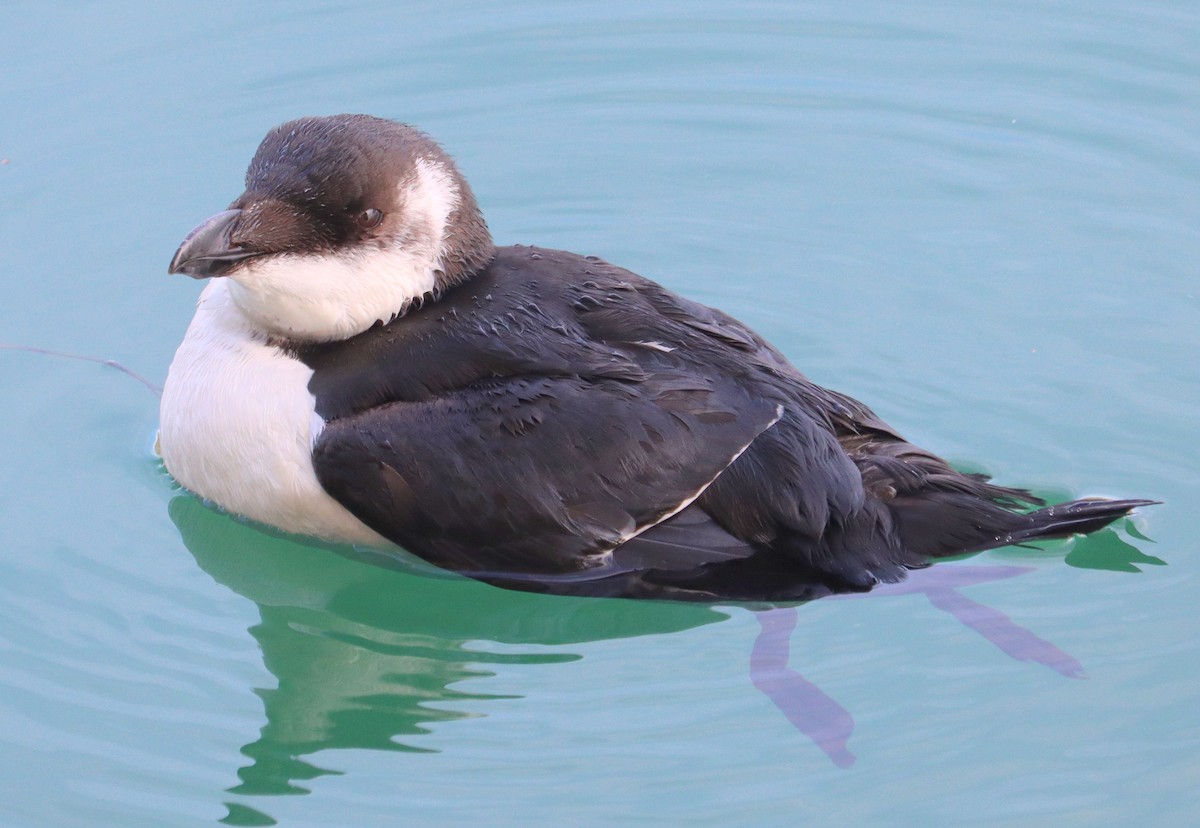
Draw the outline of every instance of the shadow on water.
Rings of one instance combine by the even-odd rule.
[[[481,715],[489,703],[511,697],[457,689],[461,681],[494,676],[488,665],[561,663],[582,658],[577,654],[539,649],[594,641],[677,632],[730,618],[711,607],[666,602],[568,598],[507,591],[433,569],[418,561],[315,544],[236,521],[184,493],[170,502],[170,515],[200,566],[217,581],[258,604],[262,622],[249,629],[262,648],[265,666],[278,680],[276,688],[259,690],[267,718],[258,738],[241,749],[251,762],[239,771],[240,782],[229,793],[249,795],[306,794],[301,781],[332,773],[305,759],[326,749],[355,748],[424,752],[420,737],[435,723]],[[850,712],[790,665],[790,641],[800,619],[797,606],[758,608],[760,632],[749,655],[749,678],[792,724],[842,769],[855,764],[848,745],[855,723]],[[916,570],[904,583],[879,587],[870,594],[835,596],[824,600],[857,600],[920,595],[1014,659],[1043,665],[1069,678],[1085,677],[1079,660],[995,610],[961,594],[962,588],[1032,572],[1033,567],[959,564]],[[1077,566],[1136,571],[1135,563],[1161,564],[1108,530],[1075,542],[1066,560]],[[228,825],[271,824],[271,818],[243,804],[229,803]]]

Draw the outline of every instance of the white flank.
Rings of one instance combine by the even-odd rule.
[[[459,195],[450,175],[438,163],[419,158],[415,164],[416,176],[402,185],[399,213],[404,219],[391,243],[383,247],[365,247],[355,253],[310,255],[284,254],[249,260],[230,276],[233,301],[257,328],[274,336],[303,341],[327,341],[345,339],[368,329],[378,321],[388,322],[426,294],[435,290],[448,218],[458,204]]]
[[[388,542],[358,520],[320,487],[311,462],[311,447],[324,423],[315,411],[315,400],[307,388],[312,369],[265,342],[232,299],[229,279],[215,279],[202,293],[191,325],[171,364],[161,400],[160,448],[167,469],[180,484],[231,512],[296,533],[311,535],[339,542],[387,547]]]

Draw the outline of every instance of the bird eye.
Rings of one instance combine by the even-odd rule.
[[[373,208],[369,208],[360,212],[356,218],[357,225],[364,229],[370,229],[376,227],[382,222],[384,215],[380,210]]]

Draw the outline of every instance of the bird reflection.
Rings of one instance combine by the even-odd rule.
[[[923,594],[934,607],[945,612],[987,640],[1012,659],[1043,665],[1070,679],[1087,677],[1082,664],[1074,657],[1016,623],[1000,611],[977,602],[958,592],[964,587],[1017,576],[1033,571],[1032,567],[955,565],[944,564],[910,573],[904,582],[879,586],[869,593],[836,595],[823,600],[857,600],[887,596]],[[798,612],[793,606],[765,610],[756,614],[761,628],[751,655],[751,677],[755,686],[771,699],[792,724],[814,742],[837,767],[850,767],[856,759],[847,746],[855,724],[851,713],[789,666],[789,641],[798,621]],[[1141,552],[1109,529],[1079,539],[1064,560],[1075,567],[1140,573],[1139,565],[1165,566],[1164,560]],[[1129,533],[1136,539],[1149,540],[1128,525]]]
[[[475,691],[481,683],[465,681],[495,675],[489,665],[553,663],[576,660],[582,656],[545,647],[680,631],[728,619],[727,614],[703,605],[664,602],[570,598],[511,592],[435,570],[418,561],[315,544],[239,522],[182,492],[170,502],[170,515],[200,566],[216,580],[258,604],[262,622],[249,629],[262,648],[265,666],[279,680],[276,688],[259,690],[267,717],[258,739],[242,748],[251,763],[239,771],[240,784],[230,792],[249,795],[305,793],[302,781],[335,772],[318,767],[307,758],[333,747],[425,752],[418,737],[436,723],[479,715],[480,704],[508,697]],[[850,767],[856,759],[848,746],[855,725],[852,713],[789,665],[789,643],[799,619],[796,607],[769,607],[754,613],[761,627],[749,657],[750,681],[838,767]],[[824,601],[920,595],[1014,659],[1040,664],[1070,678],[1084,677],[1080,661],[993,609],[964,596],[959,589],[1033,571],[1029,567],[955,564],[914,571],[906,582],[880,587],[868,594],[832,596]],[[1097,560],[1127,565],[1130,547],[1110,532],[1096,536]],[[1138,563],[1162,563],[1145,555]]]
[[[729,615],[695,604],[579,599],[511,592],[384,555],[371,556],[372,567],[346,556],[363,557],[344,547],[325,547],[241,523],[186,494],[171,499],[170,515],[200,566],[217,581],[258,604],[262,622],[249,629],[262,648],[265,666],[278,680],[277,688],[260,690],[267,721],[258,739],[242,749],[253,762],[239,771],[240,783],[232,792],[244,794],[306,793],[298,782],[328,773],[305,758],[330,748],[368,748],[405,751],[425,751],[417,738],[435,723],[477,715],[481,705],[461,702],[498,700],[506,697],[461,689],[463,681],[495,675],[489,665],[551,663],[578,660],[579,655],[543,647],[680,631],[728,619]]]
[[[976,602],[958,592],[959,588],[1020,575],[1034,570],[1030,567],[945,565],[913,572],[905,582],[880,586],[870,593],[833,596],[825,600],[851,600],[888,595],[924,594],[933,606],[948,613],[1014,659],[1039,663],[1069,678],[1082,678],[1085,672],[1079,661],[1056,646],[1015,623],[1004,613]],[[797,672],[788,668],[789,641],[798,621],[798,612],[793,606],[762,611],[757,616],[761,630],[751,655],[751,678],[756,687],[769,697],[794,726],[806,735],[839,767],[849,767],[856,761],[847,744],[854,728],[854,720],[850,712]]]

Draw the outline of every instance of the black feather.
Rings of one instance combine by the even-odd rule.
[[[786,358],[741,323],[603,261],[558,251],[508,247],[472,278],[405,316],[346,341],[295,347],[294,353],[315,370],[310,385],[327,425],[314,448],[314,463],[321,485],[367,525],[433,563],[505,586],[562,593],[695,599],[798,600],[895,581],[934,558],[1098,528],[1150,501],[1082,501],[1025,512],[1038,498],[956,470],[939,457],[910,444],[858,401],[809,382]]]

